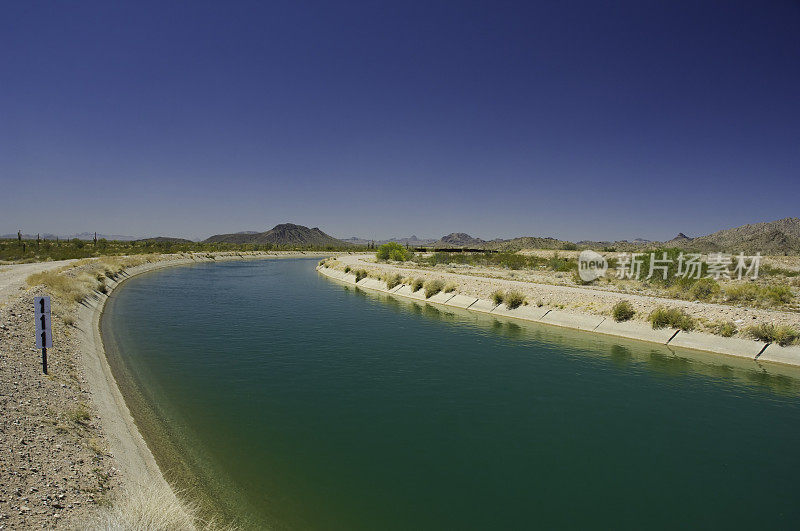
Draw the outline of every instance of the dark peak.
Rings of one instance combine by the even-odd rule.
[[[672,239],[675,240],[686,240],[691,239],[684,234],[685,233],[680,232],[676,237]]]
[[[274,227],[270,230],[278,231],[276,230],[282,230],[303,229],[307,229],[307,227],[291,223],[282,223],[284,224],[279,224]]]

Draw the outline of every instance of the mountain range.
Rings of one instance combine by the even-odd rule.
[[[476,248],[513,251],[523,249],[568,249],[572,248],[589,249],[613,248],[619,251],[634,251],[647,248],[666,247],[675,247],[703,253],[714,252],[744,253],[753,254],[758,252],[765,254],[800,253],[800,218],[785,218],[776,221],[751,224],[715,232],[711,234],[692,238],[680,233],[670,240],[661,242],[642,239],[613,241],[589,241],[585,240],[574,243],[549,237],[536,237],[528,236],[509,239],[498,239],[487,241],[473,237],[465,233],[452,233],[441,238],[430,246],[436,248]]]
[[[583,240],[575,243],[550,237],[528,236],[506,239],[484,240],[462,232],[451,233],[438,239],[422,238],[415,236],[378,240],[355,237],[337,239],[318,229],[290,223],[280,224],[265,232],[249,231],[214,235],[203,241],[209,243],[217,242],[239,244],[270,244],[278,246],[322,248],[363,247],[374,241],[375,245],[393,241],[412,247],[441,248],[473,248],[509,251],[524,249],[612,249],[629,252],[660,247],[675,247],[702,253],[716,252],[777,254],[800,253],[800,218],[792,217],[769,222],[749,224],[692,238],[681,232],[670,240],[662,242],[641,239],[610,241],[591,241]],[[97,234],[98,239],[130,241],[138,238],[118,235]],[[62,240],[76,238],[90,240],[95,236],[89,232],[58,237]],[[187,239],[167,237],[145,238],[149,241],[167,241],[189,243]],[[42,239],[53,240],[57,237],[52,234],[41,234]],[[17,234],[4,234],[0,238],[15,239]],[[24,239],[35,239],[37,235],[23,234]]]

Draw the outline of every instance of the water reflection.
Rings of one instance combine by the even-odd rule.
[[[376,303],[383,304],[397,312],[409,313],[452,326],[468,326],[478,329],[483,333],[496,335],[512,341],[529,342],[537,346],[558,346],[562,354],[573,356],[586,356],[605,359],[617,368],[639,366],[660,376],[674,378],[696,377],[700,376],[766,390],[784,396],[800,396],[800,368],[723,355],[661,345],[523,321],[507,317],[479,313],[452,307],[395,296],[390,294],[343,285],[345,290]]]

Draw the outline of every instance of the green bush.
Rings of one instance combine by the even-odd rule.
[[[350,266],[345,266],[344,271],[344,273],[348,273],[351,272],[352,268],[351,270]]]
[[[756,301],[759,297],[759,288],[756,284],[740,284],[726,287],[725,291],[725,295],[728,301],[734,302],[747,301]]]
[[[400,284],[402,280],[402,276],[399,274],[390,274],[385,277],[385,281],[388,289],[391,289],[395,287]]]
[[[424,284],[424,280],[420,278],[415,278],[411,283],[412,292],[416,292],[422,288]]]
[[[354,271],[356,279],[355,278],[356,283],[365,278],[368,276],[368,272],[366,270],[362,269],[357,269],[359,270]]]
[[[763,288],[762,290],[763,298],[768,301],[778,304],[784,304],[789,303],[793,300],[793,295],[790,288],[784,285],[771,285]]]
[[[504,300],[504,294],[502,291],[498,290],[492,294],[492,299],[495,304],[498,305],[502,304]]]
[[[631,304],[627,301],[620,301],[616,303],[612,309],[612,315],[615,321],[619,322],[626,321],[630,320],[636,313]]]
[[[800,333],[789,326],[781,325],[777,326],[770,323],[764,323],[759,325],[748,327],[746,330],[746,334],[751,337],[758,340],[773,343],[777,343],[782,346],[787,346],[797,341],[800,337]]]
[[[548,260],[548,266],[551,270],[559,272],[567,272],[572,270],[574,265],[570,259],[566,258],[560,258],[556,252],[553,257]]]
[[[712,333],[726,337],[731,337],[737,334],[738,330],[737,326],[732,322],[719,322],[711,325],[711,329]]]
[[[504,301],[506,305],[509,309],[513,309],[517,308],[522,305],[525,301],[525,297],[520,293],[516,291],[510,291],[505,294]]]
[[[667,327],[680,329],[685,331],[689,331],[694,329],[696,325],[695,320],[683,310],[676,308],[669,308],[659,307],[650,314],[649,319],[654,329],[658,329]]]
[[[790,288],[785,285],[775,285],[761,286],[751,283],[730,286],[725,289],[725,295],[728,301],[735,302],[758,302],[770,305],[777,305],[790,303],[793,299],[793,295]]]
[[[407,261],[413,256],[413,252],[407,249],[397,242],[390,242],[380,246],[376,254],[377,259],[380,260]]]
[[[440,280],[429,280],[424,283],[425,297],[429,298],[442,290],[445,284]]]
[[[716,281],[710,278],[701,278],[692,284],[688,291],[689,294],[692,300],[709,300],[720,292],[720,286]]]

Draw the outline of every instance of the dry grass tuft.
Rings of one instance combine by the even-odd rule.
[[[510,291],[505,294],[504,299],[505,304],[509,309],[513,309],[517,308],[522,305],[525,301],[524,295],[519,292],[515,291]]]
[[[429,298],[443,290],[444,284],[441,280],[429,280],[424,283],[425,298]]]
[[[129,257],[105,257],[97,259],[83,259],[55,270],[32,274],[26,279],[29,286],[43,286],[49,294],[60,302],[69,304],[82,302],[95,291],[103,293],[107,292],[105,279],[114,279],[125,269],[153,261],[159,258],[148,254]],[[77,269],[82,267],[82,271],[75,273]]]
[[[135,489],[125,491],[113,502],[112,506],[97,513],[90,521],[82,523],[80,528],[96,531],[138,531],[161,530],[208,530],[219,529],[212,523],[205,522],[197,517],[198,510],[196,506],[179,499],[167,485],[158,486],[141,486]]]
[[[412,280],[411,284],[412,292],[415,292],[422,288],[424,284],[424,280],[420,278],[417,278]]]
[[[399,274],[387,274],[384,279],[388,289],[392,289],[398,285],[402,282],[402,276]]]

